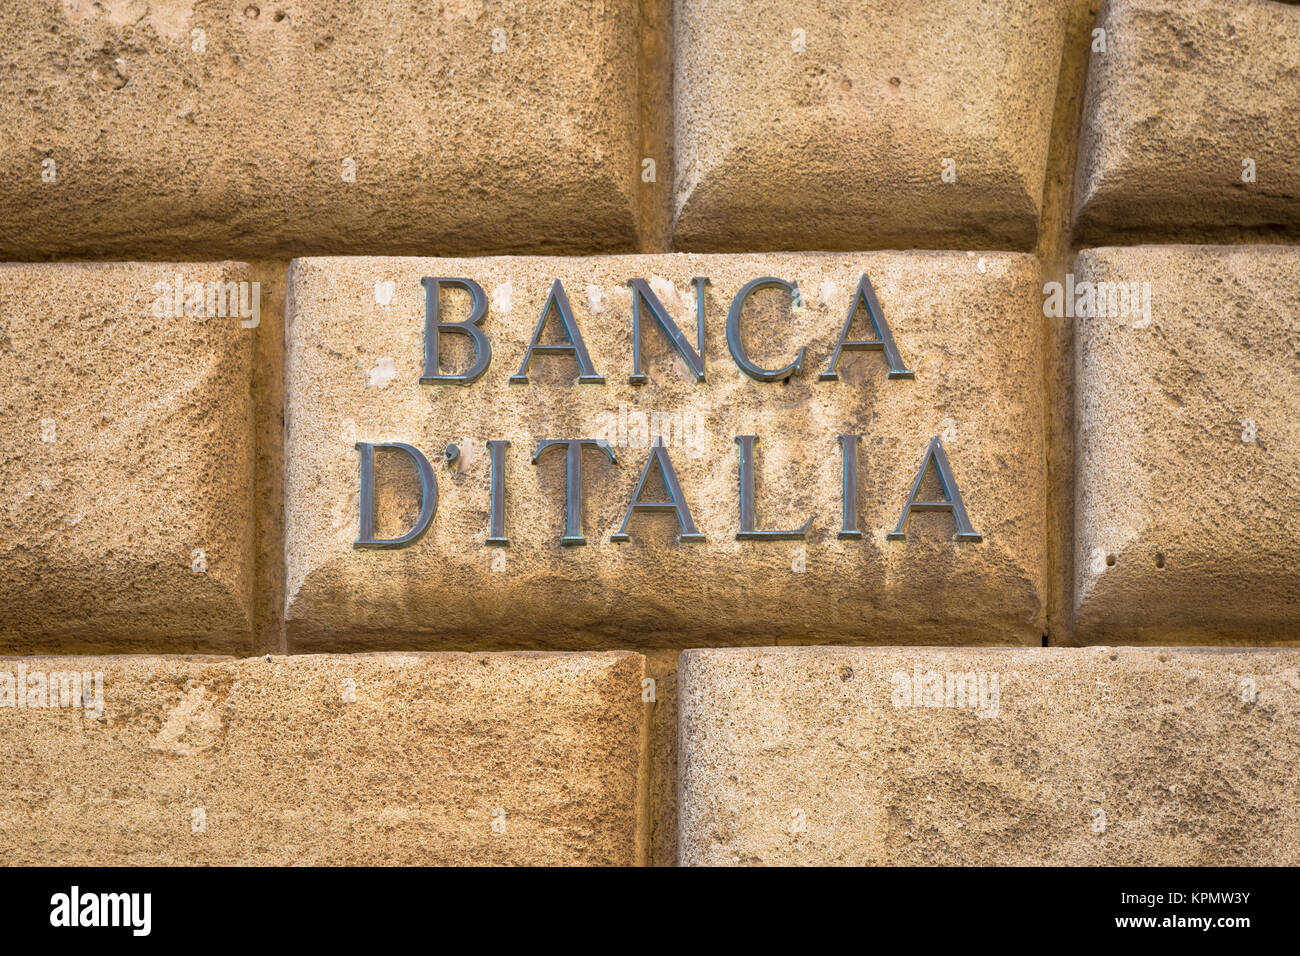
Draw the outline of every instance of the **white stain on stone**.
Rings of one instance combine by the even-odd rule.
[[[838,296],[839,291],[836,283],[829,279],[824,279],[819,286],[819,295],[823,303],[827,304],[831,304]]]
[[[495,287],[493,291],[491,307],[494,312],[503,313],[509,313],[513,307],[513,288],[511,282],[507,281]]]
[[[588,284],[585,290],[589,310],[594,314],[603,313],[606,299],[604,292],[598,285],[592,284]]]
[[[671,310],[675,310],[681,306],[681,297],[673,283],[665,278],[654,274],[647,283],[656,296],[665,307]]]
[[[390,357],[381,357],[373,368],[369,371],[367,383],[368,387],[385,388],[396,378],[395,360]]]
[[[345,500],[341,500],[333,514],[331,524],[336,542],[340,544],[345,544],[350,548],[356,534],[360,502],[360,491],[358,490]],[[354,450],[353,456],[357,455]]]
[[[378,815],[377,822],[380,827],[386,830],[395,830],[409,824],[413,816],[412,812],[409,808],[403,807],[385,806]]]
[[[808,309],[808,298],[798,286],[796,281],[795,287],[791,296],[791,309],[794,314],[801,315]]]
[[[460,453],[457,463],[458,470],[463,470],[471,466],[486,446],[482,443],[468,436],[459,440],[458,445]]]
[[[175,40],[183,35],[193,12],[194,0],[63,0],[62,4],[65,16],[71,24],[78,25],[94,19],[102,18],[113,27],[119,28],[138,25],[144,20],[160,35]]]
[[[482,0],[446,0],[441,5],[442,14],[445,20],[464,19],[476,21],[483,16],[483,5]]]
[[[377,281],[374,286],[374,293],[375,301],[378,305],[387,306],[391,304],[395,289],[395,282],[392,280],[384,280],[382,281]]]
[[[222,727],[222,719],[216,708],[217,700],[214,696],[209,696],[202,685],[189,685],[179,702],[168,716],[150,744],[151,749],[185,756],[211,749],[217,744]]]

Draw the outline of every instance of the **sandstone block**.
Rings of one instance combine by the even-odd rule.
[[[1103,248],[1084,251],[1075,265],[1078,286],[1107,290],[1096,298],[1096,315],[1076,317],[1075,637],[1082,642],[1202,643],[1300,640],[1300,321],[1300,250],[1280,246]],[[1142,291],[1148,285],[1141,310],[1123,309],[1122,291]]]
[[[926,642],[1039,641],[1042,635],[1045,513],[1040,294],[1036,261],[1019,254],[880,253],[570,258],[396,259],[300,259],[291,267],[288,336],[286,480],[287,628],[293,649],[652,646],[791,640]],[[841,349],[834,381],[824,379],[853,304],[851,342],[882,341],[861,291],[865,274],[892,350]],[[464,329],[425,334],[435,285],[441,324],[477,316],[491,357]],[[914,511],[896,536],[908,500],[950,501],[959,495],[966,511],[967,534],[952,511]],[[640,281],[640,385],[635,385],[632,278]],[[682,502],[680,510],[629,513],[633,502]],[[682,340],[680,354],[651,315],[656,305]],[[529,350],[535,335],[548,348],[580,339],[583,353]],[[366,454],[372,454],[374,504],[362,504]],[[384,443],[413,447],[427,463],[424,495],[412,454]],[[703,358],[696,361],[699,288],[704,312]],[[561,439],[592,441],[582,450],[542,445]],[[426,348],[436,337],[438,368],[427,367]],[[376,545],[421,531],[403,548]],[[947,490],[939,479],[938,454],[950,468]],[[374,513],[373,535],[363,534],[362,516]],[[795,285],[751,286],[763,276]],[[737,314],[733,345],[725,329]],[[437,380],[467,374],[474,382]]]
[[[1037,235],[1056,86],[1069,0],[960,0],[939,5],[921,2],[866,5],[763,1],[739,5],[723,0],[684,0],[676,4],[674,241],[678,249],[707,252],[773,249],[968,248],[1030,249]]]
[[[1300,228],[1300,161],[1294,146],[1300,139],[1300,7],[1264,0],[1223,3],[1216,0],[1108,0],[1099,15],[1097,27],[1105,31],[1105,51],[1092,51],[1082,126],[1076,194],[1076,229],[1083,242],[1095,243],[1128,238],[1201,240],[1212,235],[1237,238],[1236,230],[1295,235]]]
[[[0,485],[5,489],[0,505],[0,646],[11,651],[154,650],[248,652],[253,640],[254,519],[252,502],[255,447],[251,386],[260,287],[243,263],[201,264],[0,265]]]
[[[1234,865],[1294,865],[1300,858],[1300,805],[1293,782],[1300,727],[1300,650],[1173,650],[1098,648],[900,649],[806,647],[685,651],[680,665],[679,852],[686,865]]]
[[[636,0],[483,3],[479,0],[452,0],[435,6],[343,0],[282,5],[5,0],[0,9],[9,67],[0,78],[0,97],[7,104],[0,123],[0,256],[11,258],[285,256],[316,252],[597,251],[635,246],[638,175]]]
[[[126,657],[0,659],[0,749],[7,755],[0,790],[0,861],[7,865],[632,864],[638,862],[637,807],[642,715],[640,655],[618,652],[586,655],[484,654],[305,656],[242,659]],[[101,672],[88,708],[4,705],[5,676],[23,677],[30,689],[72,672]]]

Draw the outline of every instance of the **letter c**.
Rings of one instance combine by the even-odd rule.
[[[784,289],[797,300],[799,293],[797,285],[774,277],[763,277],[752,280],[742,287],[733,300],[729,310],[726,329],[728,347],[737,366],[749,376],[759,381],[768,382],[785,380],[801,371],[807,347],[801,347],[792,363],[779,370],[766,370],[750,361],[741,342],[740,323],[742,311],[747,300],[755,292],[765,288],[776,287]]]

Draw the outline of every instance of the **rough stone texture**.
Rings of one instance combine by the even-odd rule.
[[[284,589],[284,535],[283,506],[284,454],[284,387],[285,353],[284,307],[288,261],[264,262],[252,264],[253,273],[261,284],[263,307],[260,326],[253,332],[256,338],[253,376],[254,412],[257,446],[254,504],[257,575],[254,597],[254,614],[256,629],[256,650],[286,653],[283,625]]]
[[[650,800],[650,844],[647,859],[650,866],[673,867],[677,862],[677,704],[676,700],[677,660],[680,652],[676,649],[655,649],[646,652],[646,674],[655,681],[655,700],[649,716],[650,746],[652,769],[649,782]]]
[[[1294,786],[1300,725],[1300,652],[1089,648],[985,649],[819,648],[687,650],[680,662],[680,853],[683,864],[1171,865],[1296,864],[1300,859],[1300,803]],[[912,706],[902,691],[917,673],[945,675],[956,674],[983,674],[989,703],[997,676],[996,708]]]
[[[637,251],[649,253],[671,252],[672,211],[673,127],[675,113],[672,98],[673,0],[640,0],[638,30],[641,58],[639,62],[640,102],[640,174],[638,182],[640,202],[640,241]],[[654,177],[649,177],[643,161],[648,158],[654,161]]]
[[[344,0],[249,4],[146,3],[141,0],[5,0],[0,5],[0,36],[6,37],[7,67],[0,75],[0,224],[0,256],[12,258],[288,256],[314,252],[596,251],[635,248],[638,158],[637,3],[633,0],[578,2],[448,0],[436,6]],[[46,159],[55,161],[56,182],[41,178]],[[345,158],[355,162],[355,182],[343,181]]]
[[[1038,269],[1034,258],[1018,254],[881,253],[852,255],[654,256],[448,260],[392,259],[296,259],[291,270],[288,338],[287,607],[289,647],[298,650],[506,647],[673,646],[794,639],[823,642],[1040,642],[1044,617],[1045,505]],[[433,460],[440,494],[435,518],[425,538],[404,550],[358,551],[359,441],[409,442]],[[482,326],[495,347],[490,369],[472,386],[419,384],[425,341],[422,276],[468,276],[481,284],[493,304]],[[706,384],[697,385],[648,318],[642,335],[649,385],[632,387],[630,277],[646,278],[693,342],[692,276],[706,276]],[[649,453],[644,444],[675,414],[665,443],[704,543],[679,544],[673,514],[635,516],[631,543],[612,544]],[[949,514],[913,514],[905,542],[884,540],[897,522],[931,436],[941,435],[980,543],[956,542]],[[889,380],[882,352],[844,352],[838,382],[819,382],[862,271],[869,272],[912,380]],[[528,385],[510,385],[554,279],[563,281],[602,385],[577,383],[571,356],[534,356]],[[744,340],[754,359],[778,368],[806,343],[806,369],[787,384],[757,382],[740,373],[725,345],[725,316],[742,284],[766,274],[797,281],[805,303],[797,312],[780,290],[759,292],[746,308]],[[563,547],[564,452],[529,463],[540,438],[603,438],[616,447],[617,467],[591,448],[583,458],[586,547]],[[808,541],[739,541],[737,435],[757,433],[756,496],[759,528],[793,528],[813,517]],[[378,455],[379,534],[401,534],[415,521],[418,493],[413,468]],[[860,541],[840,540],[842,464],[836,434],[860,432],[858,483]],[[489,462],[487,440],[507,439],[505,549],[488,548]],[[466,337],[443,334],[444,372],[468,368]],[[444,321],[468,315],[468,295],[452,289],[443,293]],[[623,415],[661,418],[620,432]],[[454,468],[442,459],[449,442],[462,449]],[[852,336],[869,327],[861,309]]]
[[[156,317],[157,283],[243,281],[257,278],[244,263],[0,265],[0,485],[5,491],[0,503],[0,647],[8,651],[115,651],[248,652],[253,644],[254,515],[253,504],[255,440],[251,390],[255,334],[236,317]]]
[[[1065,643],[1072,625],[1073,563],[1074,394],[1073,322],[1070,318],[1044,315],[1045,373],[1048,505],[1048,643]],[[1071,5],[1055,111],[1045,180],[1039,242],[1035,250],[1043,266],[1043,281],[1064,282],[1066,274],[1073,272],[1072,221],[1074,176],[1077,167],[1077,138],[1085,87],[1090,44],[1100,0],[1077,0]]]
[[[1081,253],[1074,268],[1079,282],[1151,282],[1151,316],[1077,318],[1075,638],[1083,643],[1235,643],[1300,640],[1300,314],[1300,248],[1251,246],[1102,248]]]
[[[1082,129],[1076,197],[1078,235],[1086,244],[1133,238],[1203,240],[1208,237],[1238,238],[1232,229],[1248,229],[1264,235],[1300,237],[1300,111],[1300,7],[1264,0],[1112,0],[1103,6],[1097,25],[1106,30],[1107,51],[1092,54]],[[1243,159],[1254,159],[1256,182],[1243,182]]]
[[[676,150],[674,239],[678,249],[708,251],[769,249],[972,248],[1030,249],[1037,233],[1051,121],[1069,0],[960,0],[863,5],[825,2],[678,0],[675,33]],[[942,180],[944,159],[955,160],[956,182]]]
[[[125,657],[0,659],[0,672],[103,669],[103,715],[96,720],[77,709],[0,709],[0,747],[6,763],[0,786],[0,863],[69,865],[166,864],[632,864],[639,861],[636,827],[642,712],[640,655],[617,652],[591,655],[482,654],[309,656],[244,659]],[[505,833],[492,830],[497,810],[504,811]],[[350,685],[356,701],[343,699]]]

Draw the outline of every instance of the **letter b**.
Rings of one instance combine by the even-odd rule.
[[[468,278],[424,277],[421,281],[426,290],[425,371],[420,380],[421,384],[454,384],[469,385],[478,379],[487,370],[491,357],[491,346],[486,336],[479,326],[486,316],[488,307],[485,292],[479,284]],[[470,336],[475,352],[475,361],[471,368],[461,374],[442,374],[440,370],[439,351],[439,336],[442,331],[454,332]],[[472,303],[470,317],[462,322],[449,323],[440,321],[439,291],[443,285],[462,288],[470,294]]]

